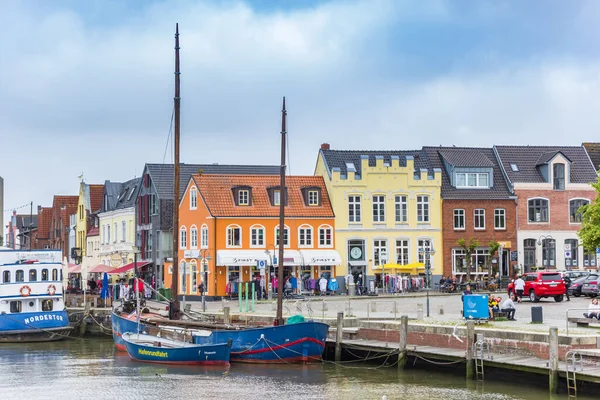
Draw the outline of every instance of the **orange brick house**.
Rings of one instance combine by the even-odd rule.
[[[219,297],[228,295],[229,283],[246,282],[258,278],[261,273],[260,266],[265,265],[265,281],[272,277],[270,267],[277,264],[278,248],[280,189],[278,175],[207,175],[194,174],[189,181],[179,206],[179,230],[180,294],[191,296],[197,295],[197,285],[204,280],[202,265],[207,267],[207,296]],[[335,267],[341,264],[340,254],[334,249],[334,215],[323,178],[319,176],[286,176],[287,204],[285,210],[285,224],[284,275],[297,277],[299,290],[303,287],[302,282],[322,276],[333,279],[336,275]],[[172,280],[172,267],[168,267],[165,276],[165,286],[169,287]]]

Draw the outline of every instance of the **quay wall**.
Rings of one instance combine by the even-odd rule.
[[[483,335],[485,340],[492,345],[492,352],[500,354],[511,354],[527,356],[533,356],[543,359],[549,359],[549,333],[495,330],[488,328],[475,328],[476,335]],[[458,349],[465,349],[466,343],[466,328],[435,325],[409,324],[407,344],[411,345]],[[359,329],[352,335],[354,339],[373,340],[387,342],[399,342],[398,324],[382,323],[361,321]],[[572,336],[559,336],[559,359],[564,360],[567,352],[573,349],[595,349],[600,347],[600,336]]]

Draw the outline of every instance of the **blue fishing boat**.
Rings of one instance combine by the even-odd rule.
[[[276,326],[252,328],[237,330],[218,330],[212,331],[212,340],[219,342],[232,340],[231,357],[231,362],[258,363],[303,363],[320,361],[324,350],[329,326],[323,323],[310,321]],[[201,344],[207,342],[207,338],[200,335],[193,335],[194,343]]]
[[[215,343],[210,334],[206,339],[211,343],[201,344],[197,344],[144,334],[132,333],[124,333],[121,337],[129,356],[134,360],[151,363],[170,364],[209,365],[229,365],[231,345],[231,341],[223,343]]]
[[[63,288],[63,265],[61,261],[61,252],[54,250],[26,251],[18,251],[6,249],[0,249],[0,274],[2,279],[0,283],[0,342],[39,342],[60,340],[68,336],[72,328],[65,308]]]

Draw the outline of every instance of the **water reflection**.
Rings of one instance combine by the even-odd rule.
[[[3,399],[14,399],[58,396],[62,399],[79,399],[83,398],[104,399],[129,398],[133,395],[140,399],[277,399],[380,399],[384,394],[390,399],[488,399],[493,400],[516,399],[548,399],[547,391],[526,385],[507,384],[500,382],[466,382],[461,370],[454,375],[420,369],[375,368],[365,369],[355,364],[348,364],[343,367],[329,364],[320,364],[305,366],[235,364],[229,368],[223,367],[167,366],[131,361],[127,355],[115,352],[111,340],[69,340],[64,342],[14,345],[1,345],[0,350],[0,391]]]

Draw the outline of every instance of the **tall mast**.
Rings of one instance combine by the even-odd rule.
[[[178,24],[176,24],[175,43],[175,85],[174,108],[174,188],[173,211],[173,251],[172,280],[171,289],[173,301],[170,306],[173,309],[172,316],[175,320],[180,318],[180,312],[178,296],[179,280],[178,244],[179,224],[179,215],[178,211],[179,205],[180,179],[180,156],[179,152],[180,144],[180,76],[179,39]]]
[[[283,271],[284,267],[284,245],[285,219],[284,215],[285,211],[285,207],[287,200],[287,194],[285,188],[286,158],[286,114],[285,97],[283,97],[282,119],[281,142],[281,155],[280,178],[280,211],[279,234],[278,244],[279,248],[278,279],[277,306],[277,314],[276,321],[277,325],[283,325],[284,323],[282,314],[284,279]]]

